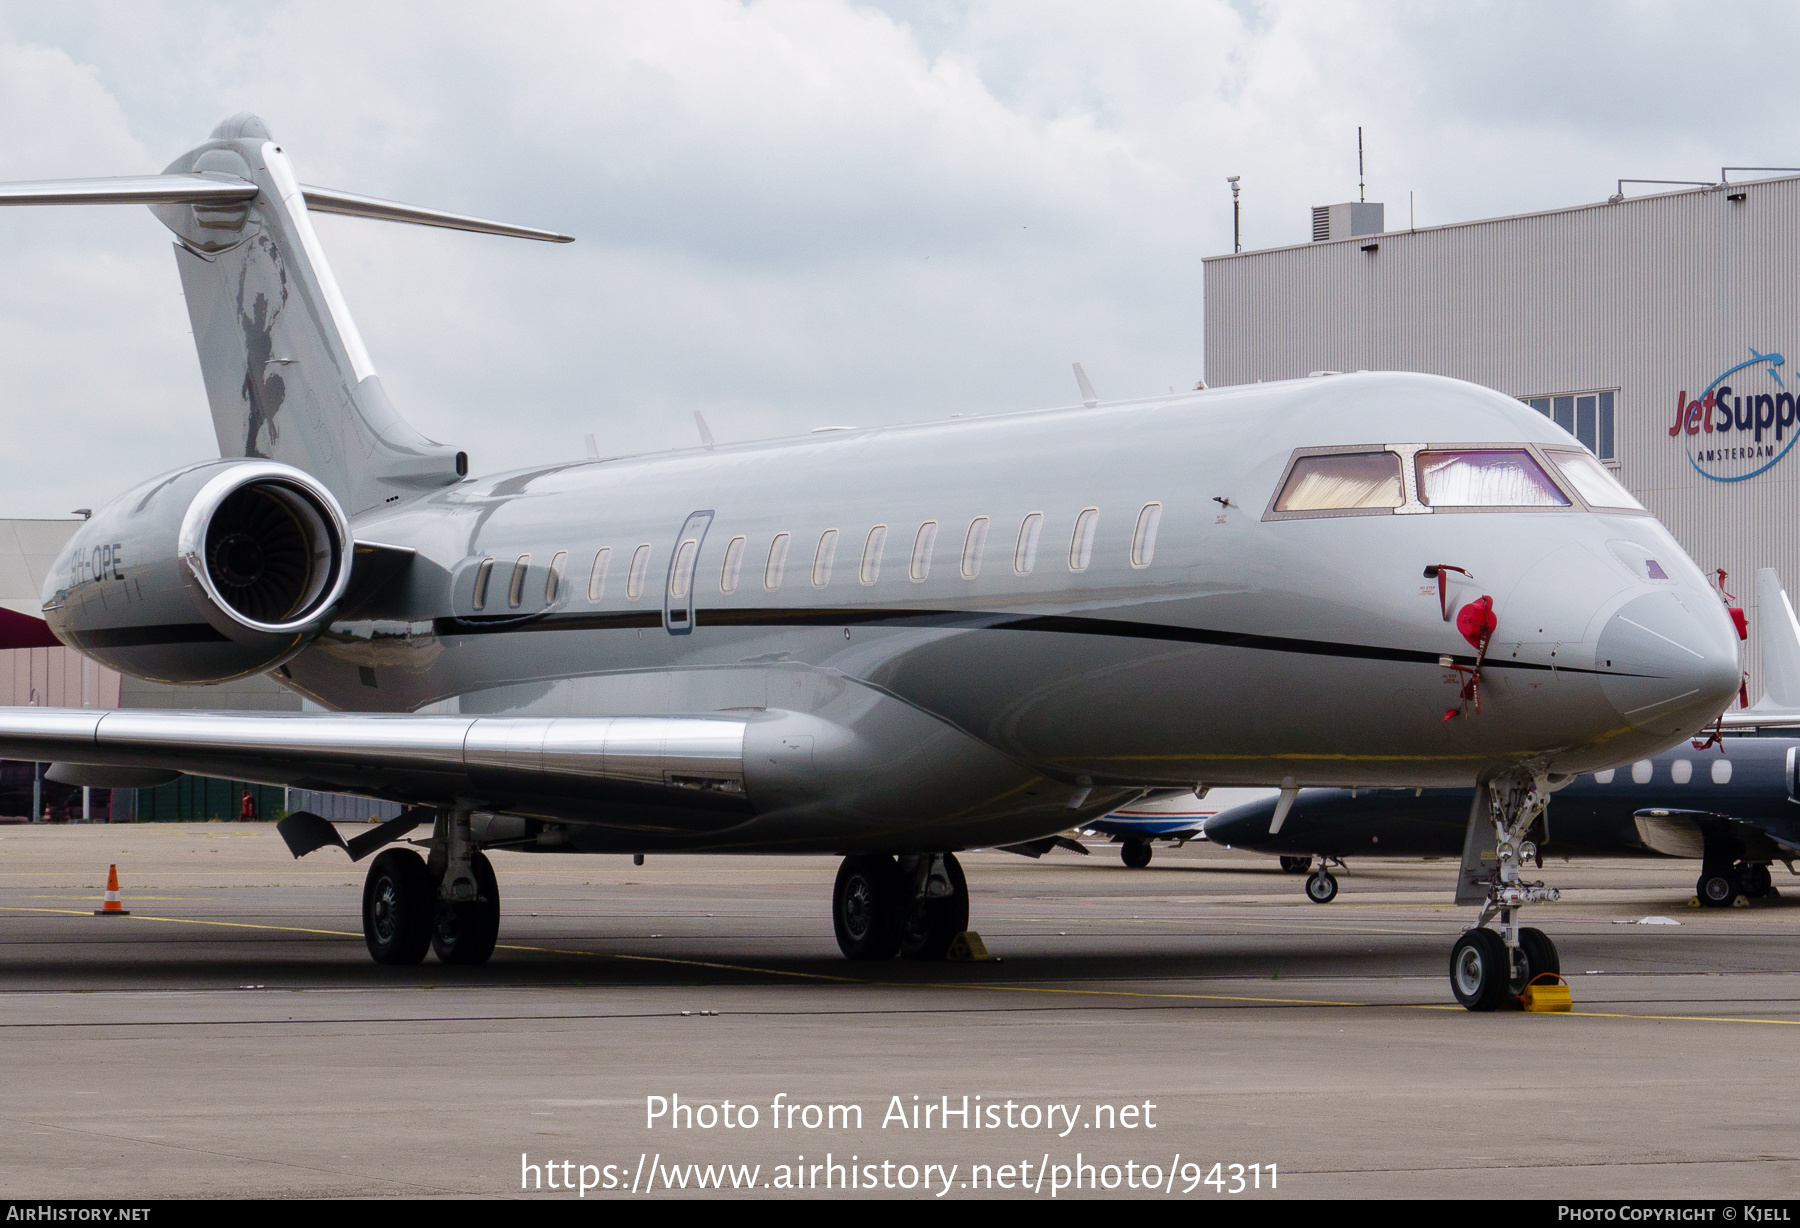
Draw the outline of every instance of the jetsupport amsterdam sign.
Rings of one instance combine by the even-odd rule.
[[[1786,389],[1780,369],[1786,360],[1779,352],[1762,353],[1750,348],[1750,358],[1727,369],[1711,381],[1697,398],[1690,400],[1685,389],[1678,394],[1676,417],[1667,434],[1684,442],[1691,465],[1704,476],[1718,482],[1737,482],[1758,476],[1777,464],[1800,439],[1795,395]]]

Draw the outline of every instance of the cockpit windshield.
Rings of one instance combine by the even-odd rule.
[[[1481,449],[1449,451],[1420,451],[1416,459],[1420,502],[1433,507],[1568,507],[1570,502],[1529,452],[1523,449]]]
[[[1399,455],[1388,451],[1367,452],[1329,454],[1300,457],[1295,463],[1274,507],[1280,512],[1399,508],[1405,500]]]

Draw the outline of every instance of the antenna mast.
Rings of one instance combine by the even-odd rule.
[[[1359,124],[1358,129],[1358,160],[1359,182],[1359,202],[1366,202],[1366,187],[1364,171],[1363,129]]]
[[[1234,254],[1242,251],[1240,236],[1240,207],[1239,202],[1240,176],[1234,175],[1226,178],[1231,190],[1233,206],[1233,224]]]

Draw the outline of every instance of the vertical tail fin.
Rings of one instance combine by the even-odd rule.
[[[1800,709],[1800,625],[1775,568],[1764,567],[1757,571],[1757,630],[1764,682],[1764,694],[1754,706],[1759,709]]]
[[[467,472],[467,455],[420,435],[389,402],[314,231],[309,209],[567,243],[567,236],[300,185],[285,154],[258,117],[242,113],[220,123],[208,141],[176,159],[161,176],[0,186],[0,204],[144,202],[178,238],[175,249],[221,455],[267,458],[299,467],[328,486],[351,515],[457,480]]]

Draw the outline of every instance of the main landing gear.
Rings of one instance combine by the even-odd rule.
[[[1120,854],[1122,862],[1128,867],[1136,869],[1148,867],[1152,859],[1153,853],[1152,844],[1148,840],[1130,839],[1122,842]]]
[[[476,849],[470,836],[468,809],[459,808],[437,817],[428,862],[409,848],[389,848],[376,856],[367,874],[363,896],[363,925],[366,947],[378,964],[411,965],[420,963],[431,949],[442,963],[468,965],[486,963],[496,946],[500,916],[498,884],[489,859]]]
[[[1528,836],[1543,838],[1550,795],[1548,777],[1522,767],[1481,787],[1472,810],[1458,885],[1457,903],[1483,903],[1483,910],[1474,928],[1464,933],[1453,947],[1450,962],[1451,987],[1458,1002],[1472,1011],[1491,1011],[1515,1002],[1534,979],[1547,973],[1561,974],[1556,946],[1541,930],[1518,926],[1518,911],[1525,904],[1555,901],[1561,893],[1538,882],[1525,882],[1520,874],[1523,861],[1537,859],[1537,846]],[[1491,826],[1495,841],[1493,861],[1485,858],[1483,833]],[[1498,930],[1485,928],[1497,916],[1500,922]]]
[[[1725,908],[1733,906],[1740,895],[1749,899],[1771,898],[1780,895],[1774,886],[1768,864],[1738,861],[1729,865],[1710,862],[1704,863],[1695,890],[1697,898],[1702,907]]]
[[[943,960],[955,937],[968,928],[969,908],[967,881],[955,856],[946,852],[895,857],[883,853],[846,856],[838,872],[833,895],[834,927],[842,954],[853,960],[881,961],[899,954],[918,960]]]

